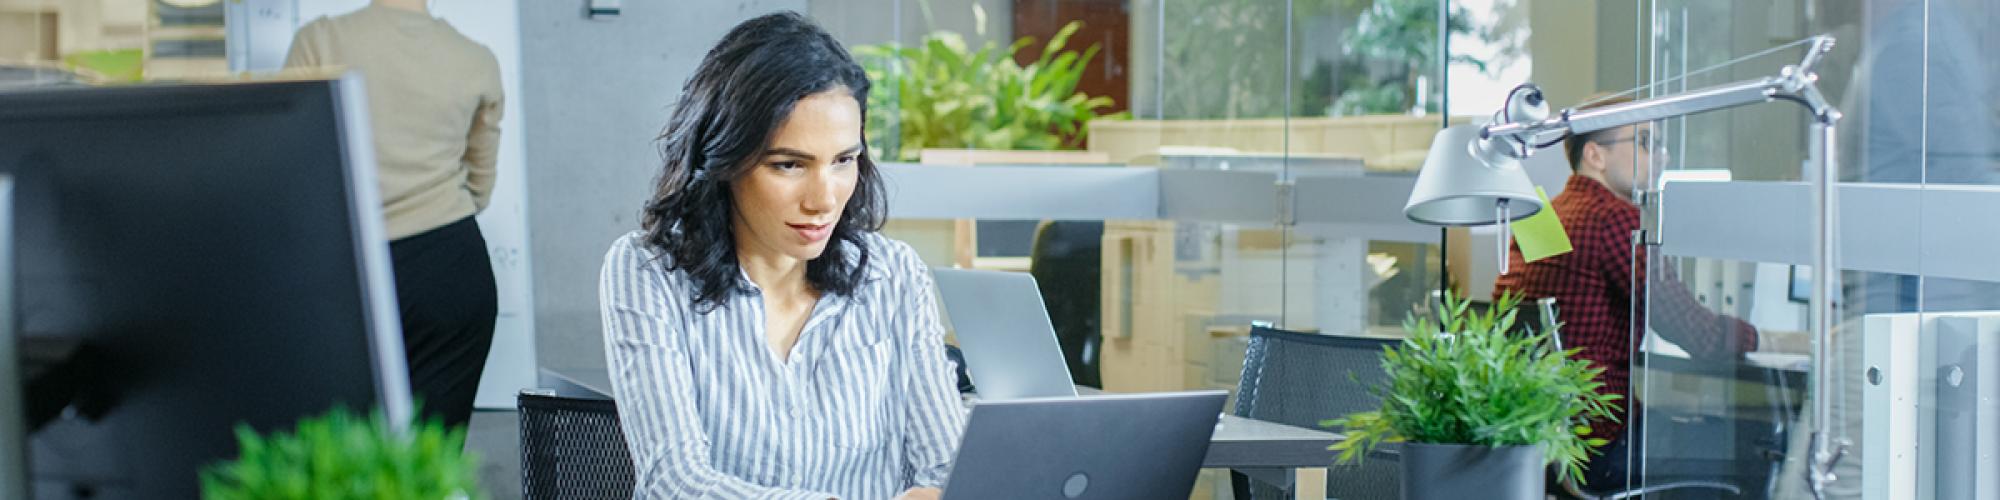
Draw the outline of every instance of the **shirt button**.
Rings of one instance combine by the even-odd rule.
[[[791,479],[795,485],[803,485],[803,479],[802,475],[794,474]]]

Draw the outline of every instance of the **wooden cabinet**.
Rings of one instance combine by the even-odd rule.
[[[1205,343],[1208,322],[1214,315],[1218,277],[1213,274],[1183,274],[1175,271],[1175,223],[1156,221],[1106,221],[1103,249],[1102,320],[1104,340],[1100,366],[1106,391],[1117,392],[1175,391],[1209,386]]]

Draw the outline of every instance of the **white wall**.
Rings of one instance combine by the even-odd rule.
[[[487,46],[499,60],[503,89],[507,97],[504,107],[496,188],[487,208],[477,218],[488,244],[499,292],[499,315],[493,344],[482,379],[476,405],[483,408],[512,408],[514,393],[537,384],[532,284],[527,237],[526,175],[524,166],[526,157],[522,107],[520,42],[517,0],[433,0],[431,12],[473,40]],[[367,5],[368,0],[260,0],[271,3],[291,3],[296,9],[293,21],[301,25],[319,17],[345,13]],[[288,39],[272,42],[282,47],[290,45]],[[252,52],[262,52],[267,46],[259,44]]]
[[[528,115],[527,186],[535,203],[528,214],[534,260],[537,360],[545,367],[573,370],[604,370],[605,356],[596,284],[606,250],[615,239],[640,227],[639,210],[650,197],[661,166],[656,140],[682,87],[707,51],[733,26],[750,18],[779,10],[806,11],[806,0],[624,1],[623,15],[589,20],[581,14],[582,0],[519,0],[523,67],[523,106]]]

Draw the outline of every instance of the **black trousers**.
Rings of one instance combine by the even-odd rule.
[[[1645,478],[1637,474],[1645,457],[1639,454],[1644,442],[1644,428],[1640,423],[1641,417],[1635,412],[1627,412],[1627,427],[1623,435],[1613,439],[1599,450],[1602,454],[1592,456],[1585,467],[1586,491],[1613,492],[1646,486]]]
[[[1645,478],[1638,474],[1645,457],[1638,454],[1643,448],[1644,438],[1642,419],[1643,410],[1625,412],[1627,426],[1621,434],[1599,449],[1600,454],[1592,455],[1586,462],[1583,477],[1585,483],[1579,488],[1588,494],[1605,495],[1647,486]],[[1546,482],[1547,491],[1559,498],[1570,498],[1559,485],[1555,467],[1549,467]]]
[[[476,221],[470,217],[427,232],[390,242],[411,390],[421,406],[423,419],[437,418],[449,427],[462,427],[469,421],[482,370],[492,343],[497,313],[497,290],[485,241]]]

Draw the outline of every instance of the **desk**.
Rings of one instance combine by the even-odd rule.
[[[1766,484],[1773,473],[1773,453],[1784,453],[1789,439],[1785,432],[1797,433],[1797,417],[1805,398],[1810,357],[1762,352],[1730,360],[1699,360],[1654,351],[1633,357],[1632,383],[1647,427],[1645,469],[1654,477],[1696,477],[1746,485]]]
[[[1244,418],[1224,414],[1221,418],[1203,463],[1204,468],[1284,469],[1297,487],[1295,493],[1297,499],[1324,499],[1327,469],[1335,460],[1337,453],[1326,449],[1341,438],[1338,434]],[[582,398],[609,399],[613,396],[607,371],[560,371],[543,368],[539,377],[541,388],[554,390],[558,396]],[[1087,395],[1101,392],[1094,389],[1080,388],[1079,394]]]
[[[1635,367],[1656,369],[1670,372],[1700,374],[1723,377],[1732,377],[1746,382],[1759,383],[1781,382],[1794,387],[1802,387],[1810,368],[1810,357],[1802,355],[1759,352],[1746,353],[1742,359],[1732,360],[1697,360],[1681,355],[1641,351],[1632,358]],[[1777,376],[1782,380],[1772,380]]]

